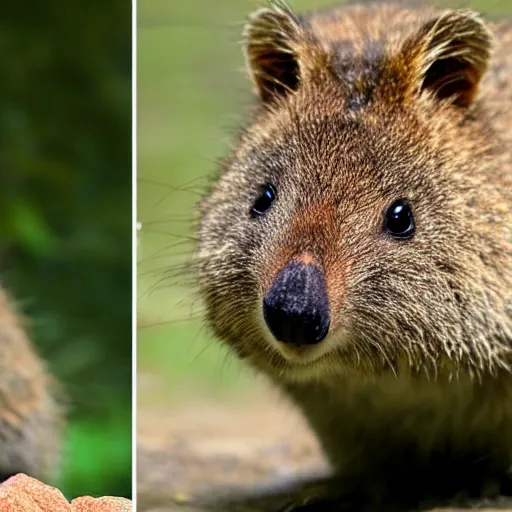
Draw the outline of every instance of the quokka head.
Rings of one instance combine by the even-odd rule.
[[[365,376],[385,372],[421,374],[468,372],[472,375],[508,367],[503,321],[496,319],[504,309],[492,270],[482,262],[482,250],[500,250],[499,222],[495,233],[482,228],[482,218],[494,208],[492,201],[477,201],[475,190],[490,194],[482,170],[493,165],[494,135],[487,119],[481,85],[490,61],[492,40],[486,25],[476,13],[466,10],[436,12],[410,11],[392,7],[354,7],[299,17],[282,3],[273,3],[251,15],[245,30],[245,55],[257,102],[248,125],[240,132],[235,148],[223,163],[219,176],[199,205],[198,246],[195,257],[201,294],[206,304],[207,318],[216,336],[255,367],[275,377],[289,381],[334,378],[351,370]]]

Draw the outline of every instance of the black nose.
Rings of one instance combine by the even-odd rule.
[[[297,346],[310,345],[318,343],[324,339],[327,334],[330,322],[329,313],[329,306],[325,279],[322,271],[317,265],[296,261],[292,261],[278,273],[264,300],[263,307],[265,320],[270,330],[277,340],[286,343]]]

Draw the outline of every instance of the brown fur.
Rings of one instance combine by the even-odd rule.
[[[298,17],[280,2],[254,14],[246,30],[248,66],[260,101],[219,176],[200,205],[199,247],[195,258],[209,322],[216,335],[255,368],[265,373],[297,403],[318,435],[337,473],[381,483],[391,493],[406,480],[417,493],[453,492],[482,480],[509,478],[512,465],[512,169],[511,67],[512,36],[507,24],[486,24],[472,11],[438,11],[392,6],[349,6]],[[290,259],[303,257],[319,262],[326,276],[332,323],[326,340],[300,351],[277,342],[266,328],[262,315],[262,298],[277,273]],[[414,239],[406,242],[391,240],[382,233],[383,212],[392,201],[405,196],[413,205],[417,229]],[[270,182],[277,186],[277,199],[266,216],[254,219],[248,213],[261,185]]]
[[[63,411],[56,398],[56,385],[46,371],[41,360],[35,352],[20,324],[19,317],[12,310],[4,293],[0,289],[0,344],[2,348],[0,359],[0,478],[22,472],[43,479],[49,479],[55,476],[59,459],[63,424]]]

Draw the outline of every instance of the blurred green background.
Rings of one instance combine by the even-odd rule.
[[[0,19],[0,255],[2,281],[30,321],[30,334],[52,371],[63,384],[70,402],[69,425],[66,434],[65,458],[60,481],[56,482],[69,498],[83,494],[131,496],[131,68],[131,4],[126,0],[65,2],[50,0],[46,2],[8,2],[3,4]]]
[[[245,74],[240,42],[243,24],[247,14],[265,3],[261,0],[190,0],[186,2],[163,0],[139,0],[138,9],[138,219],[142,225],[138,235],[138,382],[139,404],[142,408],[198,399],[219,400],[243,397],[254,385],[253,377],[229,357],[202,326],[200,320],[200,305],[195,299],[188,278],[176,275],[192,248],[189,223],[207,175],[216,169],[215,159],[226,153],[232,136],[252,101],[251,86]],[[512,0],[479,1],[469,2],[462,0],[448,5],[474,7],[492,18],[512,11]],[[341,3],[337,0],[290,0],[290,4],[298,11]]]

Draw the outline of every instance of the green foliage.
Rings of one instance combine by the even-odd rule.
[[[126,0],[70,2],[51,0],[47,2],[6,2],[0,20],[0,229],[3,281],[31,321],[30,334],[49,364],[51,370],[63,383],[71,403],[68,441],[62,486],[67,496],[109,494],[130,496],[131,488],[131,40],[131,5]]]

